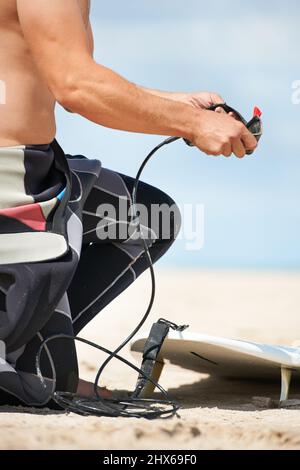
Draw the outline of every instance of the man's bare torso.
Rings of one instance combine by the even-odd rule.
[[[18,17],[16,0],[0,0],[0,118],[0,146],[24,145],[49,143],[54,139],[56,131],[54,112],[55,102],[53,95],[49,91],[47,86],[41,77],[32,58],[23,36]],[[89,0],[78,0],[86,25],[88,21],[89,9]]]

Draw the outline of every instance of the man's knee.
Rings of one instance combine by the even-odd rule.
[[[170,208],[170,224],[171,228],[170,233],[170,240],[173,241],[176,239],[180,231],[181,227],[181,221],[182,223],[180,210],[179,208],[175,201],[170,198],[171,203]]]
[[[157,239],[162,242],[168,243],[172,244],[177,237],[179,233],[181,226],[181,216],[179,207],[171,197],[165,193],[159,190],[160,194],[160,202],[151,204],[151,227],[152,231],[156,234]]]

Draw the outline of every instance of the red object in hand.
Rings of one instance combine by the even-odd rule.
[[[257,107],[255,107],[254,110],[254,117],[256,117],[260,118],[262,115],[262,111]]]

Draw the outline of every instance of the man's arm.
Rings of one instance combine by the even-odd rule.
[[[155,96],[156,96],[177,101],[184,103],[185,103],[187,93],[177,92],[172,92],[164,91],[156,89],[153,89],[139,85],[139,88]]]
[[[140,88],[147,92],[157,96],[169,99],[194,106],[194,107],[202,109],[207,109],[211,106],[216,104],[225,103],[224,99],[218,93],[210,92],[173,92],[163,91],[155,89],[145,88],[147,87],[140,86]],[[216,112],[224,112],[220,107]]]
[[[90,49],[85,26],[77,0],[17,0],[18,13],[23,33],[40,72],[54,96],[64,107],[94,122],[111,128],[135,132],[185,137],[191,140],[206,153],[230,155],[232,151],[239,156],[244,156],[246,148],[256,148],[256,141],[244,126],[227,116],[218,116],[214,113],[199,110],[185,104],[151,94],[126,80],[116,73],[94,61]]]
[[[87,34],[89,46],[89,49],[92,56],[93,56],[94,52],[94,38],[92,29],[90,21],[88,23],[87,30]]]

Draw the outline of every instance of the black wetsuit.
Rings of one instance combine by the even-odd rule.
[[[55,334],[77,335],[86,324],[135,280],[148,266],[139,237],[129,223],[133,178],[102,168],[99,160],[89,160],[82,156],[67,156],[54,141],[51,145],[0,149],[0,339],[7,350],[5,356],[0,359],[0,404],[23,404],[42,406],[47,404],[53,391],[76,391],[78,380],[78,366],[74,341],[64,340],[55,340],[47,346],[42,354],[42,369],[47,385],[45,390],[36,374],[35,357],[42,341]],[[137,198],[148,210],[149,215],[154,204],[169,207],[169,232],[167,237],[160,224],[153,229],[151,218],[142,227],[143,236],[147,238],[153,262],[157,261],[170,247],[179,231],[180,221],[179,212],[172,199],[161,191],[144,183],[140,183]],[[106,206],[115,208],[115,216],[99,210]],[[130,305],[126,314],[130,315]]]

